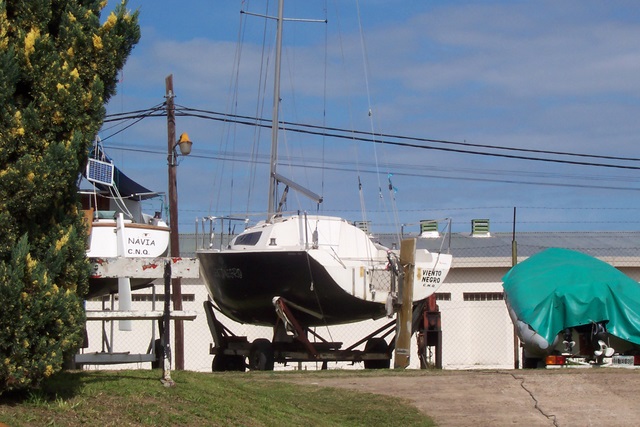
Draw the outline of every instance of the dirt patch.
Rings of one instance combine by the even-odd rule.
[[[351,389],[403,398],[434,419],[439,426],[494,426],[515,425],[538,426],[627,426],[637,423],[640,418],[640,371],[620,368],[490,371],[415,371],[415,375],[406,371],[398,375],[365,376],[307,377],[301,376],[291,380],[302,384]]]

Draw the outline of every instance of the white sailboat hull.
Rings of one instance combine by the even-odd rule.
[[[198,250],[202,274],[210,294],[225,315],[243,323],[274,325],[277,320],[272,302],[274,297],[282,297],[300,310],[298,318],[305,326],[339,324],[381,317],[387,314],[386,304],[398,291],[393,288],[387,249],[373,243],[367,234],[341,218],[322,216],[296,216],[280,218],[270,223],[263,223],[246,230],[232,241],[227,250]],[[416,252],[416,271],[413,300],[418,301],[428,297],[441,285],[451,266],[451,256],[447,254],[432,254],[425,250]]]
[[[113,258],[117,257],[134,258],[154,258],[164,256],[168,253],[169,237],[169,229],[163,221],[156,221],[156,224],[146,224],[132,223],[132,221],[96,219],[91,224],[88,240],[88,248],[86,254],[88,258]],[[118,292],[118,279],[102,278],[89,278],[89,292],[86,298],[91,298],[112,293]],[[149,285],[154,279],[129,279],[132,291]]]
[[[92,258],[107,258],[120,256],[136,258],[134,257],[141,257],[150,258],[162,256],[166,254],[169,242],[169,228],[165,226],[141,224],[125,222],[124,227],[124,253],[119,255],[118,248],[118,238],[116,221],[111,221],[99,220],[92,223],[91,232],[89,238],[89,248],[87,251],[87,257]]]

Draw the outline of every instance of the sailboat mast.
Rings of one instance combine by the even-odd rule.
[[[274,78],[273,109],[272,116],[271,150],[270,165],[270,180],[268,200],[268,211],[267,221],[270,221],[276,213],[276,191],[277,183],[276,172],[278,149],[278,136],[279,114],[280,92],[281,59],[282,49],[283,14],[284,0],[279,0],[277,24],[276,47],[276,52]]]

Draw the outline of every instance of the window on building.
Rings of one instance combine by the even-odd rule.
[[[446,292],[444,293],[435,293],[436,300],[439,301],[451,301],[451,294],[450,292]]]
[[[149,302],[153,300],[153,294],[132,294],[132,301],[149,301]],[[182,302],[195,302],[195,294],[182,294]],[[156,294],[156,302],[164,302],[164,294]]]
[[[495,301],[504,300],[504,292],[464,292],[463,295],[463,301]]]
[[[149,293],[143,294],[139,294],[133,293],[131,297],[133,302],[149,302],[153,301],[153,294]],[[182,302],[195,302],[195,294],[182,294]],[[93,298],[89,301],[101,301],[110,302],[110,296],[103,296],[101,297]],[[164,302],[164,294],[156,294],[155,298],[157,302]],[[113,296],[116,301],[119,299],[117,294]]]

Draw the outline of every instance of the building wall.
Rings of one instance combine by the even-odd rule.
[[[443,368],[448,369],[489,368],[512,368],[514,364],[514,332],[504,301],[499,298],[502,292],[501,278],[509,269],[505,267],[484,267],[458,268],[454,266],[444,283],[437,291],[442,323],[442,340]],[[210,371],[212,359],[208,347],[213,342],[202,305],[208,296],[201,279],[182,279],[183,309],[198,313],[195,321],[184,321],[185,369],[196,371]],[[159,333],[156,325],[150,321],[132,321],[132,331],[119,331],[117,322],[89,322],[87,326],[90,346],[84,352],[102,352],[104,347],[101,338],[103,330],[115,352],[146,353]],[[345,348],[387,323],[388,318],[328,328],[317,328],[316,332],[329,341],[343,342]],[[236,335],[247,336],[250,342],[257,338],[272,338],[271,328],[239,324],[220,315],[219,320]],[[151,301],[136,301],[140,299],[150,299],[151,288],[134,292],[133,310],[152,310]],[[86,366],[86,369],[102,369],[149,368],[149,363],[108,366]],[[286,366],[276,365],[276,369],[320,369],[320,364],[305,363]],[[413,336],[411,344],[410,368],[419,368],[416,340]],[[362,369],[363,364],[329,363],[329,369]],[[637,280],[640,278],[640,267],[620,268],[624,273]],[[89,300],[86,304],[87,310],[99,310],[103,303]],[[156,282],[156,293],[163,293],[162,280]],[[162,310],[163,302],[156,302],[156,309]],[[435,363],[435,352],[431,352],[432,358],[429,362]],[[172,344],[175,333],[171,327]],[[117,310],[117,301],[113,307]]]
[[[511,366],[513,358],[513,345],[512,328],[503,301],[463,301],[463,292],[470,289],[491,292],[500,292],[500,283],[469,282],[466,272],[452,272],[449,276],[468,283],[455,283],[446,281],[439,291],[451,294],[451,301],[437,301],[442,313],[443,345],[443,363],[445,368],[459,368],[473,366]],[[198,280],[182,279],[183,309],[198,313],[195,321],[184,321],[185,369],[197,371],[211,371],[212,357],[209,353],[209,345],[213,342],[208,326],[202,303],[207,299],[206,287]],[[103,328],[115,352],[146,353],[154,339],[159,337],[158,327],[151,321],[132,321],[132,331],[119,331],[119,322],[105,322],[93,321],[87,325],[90,346],[82,352],[89,353],[103,351],[102,332]],[[315,330],[328,341],[342,342],[344,349],[387,323],[392,319],[385,318]],[[245,336],[251,341],[257,338],[272,338],[271,328],[239,324],[220,315],[218,319],[236,335]],[[132,310],[152,310],[152,302],[138,299],[151,299],[151,288],[133,292]],[[410,368],[419,368],[416,340],[413,336],[411,343]],[[329,363],[329,369],[353,369],[363,368],[362,364]],[[320,369],[320,364],[304,362],[303,366],[277,366],[277,369]],[[111,366],[110,368],[147,368],[149,363]],[[87,310],[99,310],[104,303],[97,301],[87,301]],[[163,289],[161,281],[156,286],[156,293],[161,293]],[[164,302],[158,301],[155,310],[162,310]],[[101,368],[97,366],[86,366],[87,370]],[[435,364],[435,352],[431,352],[433,359],[429,361]],[[114,310],[118,308],[118,302],[114,301]],[[108,302],[104,304],[108,309],[112,302]],[[171,335],[175,337],[172,326]]]
[[[182,295],[188,299],[183,302],[183,310],[198,312],[195,321],[184,321],[185,369],[196,371],[211,371],[212,357],[209,353],[210,346],[213,342],[202,303],[207,300],[207,292],[205,286],[196,280],[188,280],[182,279]],[[89,347],[83,350],[84,354],[103,351],[101,336],[103,327],[109,338],[113,332],[113,340],[109,339],[113,346],[113,352],[146,353],[153,338],[159,336],[158,328],[150,321],[132,321],[132,331],[119,331],[118,322],[88,322]],[[374,321],[362,322],[328,328],[316,328],[315,332],[330,341],[343,343],[342,349],[347,347],[392,320],[384,318]],[[237,323],[216,312],[218,318],[233,334],[246,337],[250,341],[260,338],[271,339],[273,334],[271,328]],[[150,290],[135,291],[132,310],[152,310],[151,302],[134,301],[142,295],[150,295]],[[320,363],[305,363],[301,365],[290,366],[276,365],[276,369],[283,370],[304,369],[313,370],[322,368]],[[329,369],[352,369],[363,368],[362,364],[353,365],[350,363],[329,363]],[[127,369],[149,368],[150,363],[114,365],[108,368]],[[417,344],[412,340],[412,367],[419,367],[417,356]],[[86,305],[88,310],[99,310],[103,304],[98,301],[88,301]],[[85,369],[104,369],[104,366],[91,366],[87,365]],[[175,336],[172,321],[171,335],[172,345]],[[156,302],[156,309],[162,309],[164,303]],[[163,286],[156,285],[157,292],[162,292]],[[117,310],[117,300],[113,306]]]
[[[437,293],[451,298],[447,300],[439,300],[438,305],[442,314],[443,346],[443,367],[448,368],[493,367],[513,367],[513,350],[514,342],[513,327],[502,298],[501,278],[506,269],[496,268],[481,269],[475,268],[451,270],[446,282],[439,288]]]

